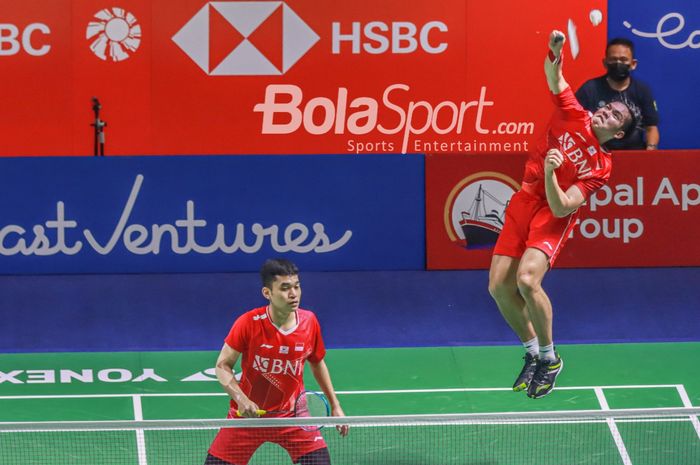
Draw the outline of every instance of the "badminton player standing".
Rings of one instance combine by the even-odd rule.
[[[544,65],[546,79],[556,108],[545,135],[527,160],[521,189],[514,194],[506,210],[506,221],[494,249],[489,276],[489,290],[504,318],[520,339],[527,350],[524,366],[512,388],[517,392],[526,389],[528,397],[537,398],[547,395],[553,389],[556,378],[564,364],[554,348],[552,329],[552,304],[541,286],[544,275],[550,269],[576,223],[579,208],[592,193],[608,181],[611,170],[611,155],[600,145],[610,140],[623,138],[635,125],[634,109],[621,102],[613,102],[592,114],[582,108],[562,74],[564,34],[554,30],[549,37],[549,52]]]
[[[262,293],[270,305],[248,311],[236,320],[227,337],[216,363],[216,376],[231,399],[228,418],[257,417],[259,410],[290,412],[275,416],[293,416],[294,404],[298,395],[304,391],[303,375],[305,361],[309,361],[312,373],[329,401],[332,416],[343,417],[344,413],[336,396],[327,367],[324,361],[325,349],[318,321],[312,312],[300,308],[301,290],[297,267],[287,259],[266,260],[261,269]],[[299,427],[284,428],[224,428],[219,431],[210,448],[205,465],[246,465],[258,447],[265,442],[274,442],[285,448],[294,462],[303,465],[330,465],[330,458],[326,444],[318,431],[307,431]],[[242,376],[239,385],[234,376],[233,367],[241,355]],[[342,437],[348,433],[348,425],[337,427]]]

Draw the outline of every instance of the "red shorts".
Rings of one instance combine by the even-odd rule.
[[[263,443],[268,442],[276,443],[286,450],[294,463],[298,462],[299,458],[316,450],[326,448],[326,443],[319,431],[306,431],[299,427],[281,427],[269,428],[222,428],[215,438],[208,452],[215,457],[235,465],[247,465],[250,459],[255,452]],[[228,418],[233,418],[230,412]]]
[[[558,218],[553,215],[546,199],[521,190],[513,195],[506,210],[506,216],[505,223],[494,248],[494,254],[520,258],[523,254],[526,248],[537,248],[547,255],[551,267],[569,236],[576,223],[578,215],[578,210],[563,218]]]

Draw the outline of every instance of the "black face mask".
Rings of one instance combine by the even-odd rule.
[[[613,63],[606,63],[607,71],[608,69],[607,76],[610,77],[614,81],[621,82],[627,79],[630,75],[630,65],[624,63],[617,62]]]

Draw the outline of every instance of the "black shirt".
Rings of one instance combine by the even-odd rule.
[[[642,128],[638,128],[630,135],[622,139],[615,139],[608,141],[605,145],[609,150],[634,149],[646,149],[644,128],[648,126],[658,126],[659,119],[655,101],[649,87],[642,82],[632,78],[629,87],[623,91],[618,91],[611,88],[607,81],[606,76],[602,76],[590,80],[583,84],[576,93],[576,97],[582,106],[589,111],[593,112],[612,101],[630,101],[638,107],[641,112],[642,119],[641,124]]]

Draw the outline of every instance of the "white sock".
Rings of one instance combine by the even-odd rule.
[[[540,359],[551,362],[556,361],[556,355],[554,349],[554,345],[553,343],[546,346],[539,346]]]
[[[539,345],[537,336],[535,336],[535,337],[525,342],[523,342],[523,346],[524,346],[528,354],[532,356],[538,356],[539,352]]]

